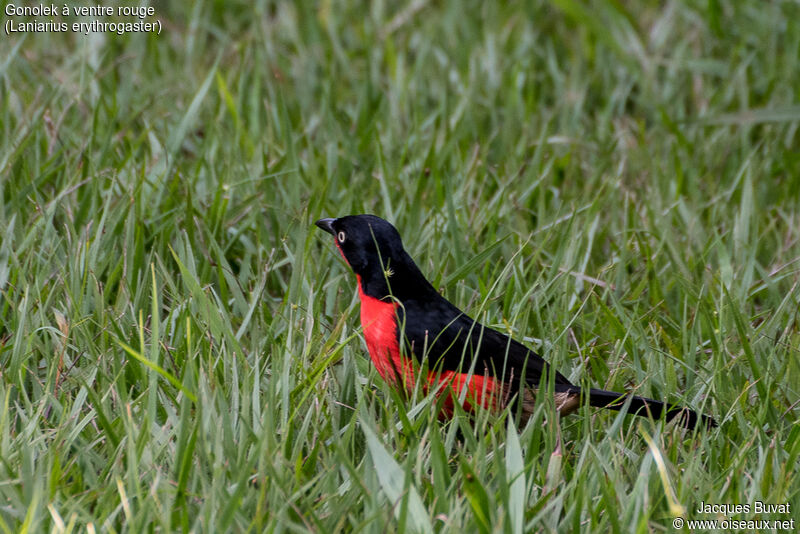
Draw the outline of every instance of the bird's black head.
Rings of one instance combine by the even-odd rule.
[[[404,249],[400,235],[392,224],[374,215],[350,215],[345,217],[320,219],[314,224],[333,235],[337,246],[350,267],[361,278],[363,290],[372,297],[382,298],[390,294],[399,297],[398,292],[409,286],[428,285],[411,258]]]
[[[405,251],[398,231],[388,222],[374,215],[351,215],[338,218],[323,219],[316,221],[316,225],[334,236],[337,246],[350,266],[356,274],[363,276],[370,270],[375,269],[383,271],[391,267],[392,263],[397,263]]]

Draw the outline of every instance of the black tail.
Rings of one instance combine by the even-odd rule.
[[[689,429],[694,429],[700,419],[706,428],[712,428],[717,426],[717,422],[711,417],[696,412],[688,408],[674,405],[668,405],[660,401],[638,396],[596,389],[589,389],[589,402],[591,406],[610,409],[619,411],[623,409],[626,402],[631,399],[628,413],[636,415],[659,419],[666,410],[665,417],[667,421],[677,418],[680,424]]]

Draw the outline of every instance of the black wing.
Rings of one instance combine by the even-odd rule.
[[[539,387],[542,376],[550,372],[550,365],[535,352],[508,336],[475,321],[438,294],[425,299],[405,299],[402,306],[398,309],[401,343],[420,360],[424,359],[430,370],[469,372],[472,367],[474,374],[499,377],[515,389],[519,388],[521,381],[529,387]],[[565,376],[554,370],[554,381],[556,385],[573,386]],[[471,366],[476,357],[475,366]]]

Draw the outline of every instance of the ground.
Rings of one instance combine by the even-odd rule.
[[[0,65],[0,532],[250,531],[669,532],[680,519],[800,520],[800,483],[795,475],[800,449],[800,329],[800,5],[786,1],[641,2],[556,0],[510,3],[418,0],[402,6],[392,2],[155,2],[154,31],[72,32],[74,22],[136,23],[137,17],[3,16]],[[720,428],[688,434],[672,425],[585,408],[559,422],[545,399],[524,428],[506,413],[440,423],[429,398],[395,396],[371,368],[359,327],[355,280],[314,219],[366,211],[395,223],[421,270],[459,307],[536,348],[572,381],[679,402],[715,416]],[[68,31],[7,32],[11,20],[67,23]],[[749,512],[700,513],[702,504],[750,506]],[[781,512],[755,513],[755,502],[789,506]]]

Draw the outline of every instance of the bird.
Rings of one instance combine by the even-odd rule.
[[[571,382],[534,351],[511,337],[478,322],[441,295],[426,278],[405,249],[398,230],[389,222],[375,215],[360,214],[316,220],[315,225],[333,236],[336,247],[356,277],[360,302],[360,316],[362,331],[372,363],[383,380],[404,394],[410,394],[418,385],[424,393],[435,392],[436,398],[443,394],[440,417],[453,416],[456,402],[467,412],[475,413],[479,407],[498,412],[509,406],[521,406],[522,421],[527,421],[533,413],[537,392],[552,391],[556,410],[561,417],[573,413],[587,400],[590,406],[620,411],[626,409],[631,414],[669,421],[676,419],[679,425],[691,430],[700,423],[707,428],[718,426],[714,419],[689,408],[631,394],[582,387]]]

